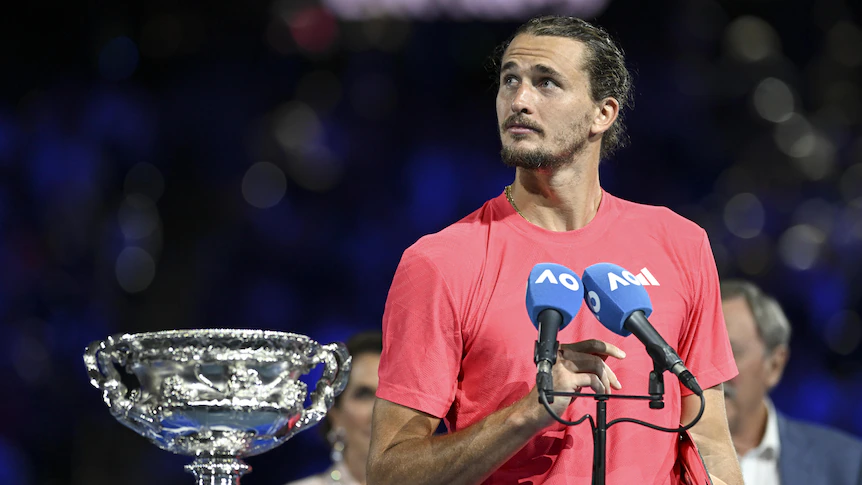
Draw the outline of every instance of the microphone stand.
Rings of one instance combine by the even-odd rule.
[[[540,400],[550,412],[549,402],[553,402],[553,396],[592,397],[596,402],[596,418],[595,423],[590,415],[586,415],[576,422],[568,422],[552,413],[557,421],[569,425],[575,425],[589,418],[592,429],[594,449],[592,473],[592,485],[605,485],[606,473],[606,441],[607,429],[617,421],[607,422],[607,400],[615,399],[648,400],[650,409],[664,409],[663,395],[664,391],[663,369],[654,363],[654,370],[650,372],[648,390],[649,396],[635,395],[596,394],[573,392],[559,392],[539,387]]]

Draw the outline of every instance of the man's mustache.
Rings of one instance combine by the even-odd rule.
[[[542,129],[537,125],[528,119],[524,117],[520,115],[514,115],[507,119],[503,126],[503,130],[507,129],[513,126],[522,126],[533,130],[539,133],[542,133]]]

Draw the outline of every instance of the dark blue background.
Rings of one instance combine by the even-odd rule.
[[[81,358],[85,345],[113,333],[208,327],[265,328],[303,333],[323,342],[341,340],[357,330],[378,328],[388,286],[402,251],[422,235],[445,227],[500,193],[513,176],[499,161],[492,76],[484,67],[486,57],[519,23],[462,19],[342,21],[311,2],[212,2],[200,5],[155,2],[35,4],[10,10],[2,18],[0,97],[0,373],[0,482],[20,484],[191,483],[182,466],[191,460],[163,452],[115,421],[88,383]],[[721,275],[751,278],[782,301],[794,326],[791,363],[773,399],[788,414],[862,434],[860,352],[862,297],[862,108],[859,9],[837,1],[668,1],[613,2],[595,19],[620,39],[635,75],[635,108],[627,117],[632,145],[601,165],[602,184],[612,193],[634,201],[667,206],[706,227]],[[326,443],[313,431],[249,461],[255,469],[242,483],[280,483],[324,468],[328,460]],[[793,117],[780,94],[792,91]]]

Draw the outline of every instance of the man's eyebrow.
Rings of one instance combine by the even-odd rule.
[[[534,70],[543,74],[544,74],[556,77],[564,77],[561,73],[554,69],[548,66],[540,64],[534,65]]]
[[[531,70],[546,75],[561,78],[565,77],[558,71],[549,66],[541,64],[537,64],[532,66]],[[518,66],[516,62],[512,61],[508,61],[501,67],[500,71],[503,72],[511,70],[517,70]]]

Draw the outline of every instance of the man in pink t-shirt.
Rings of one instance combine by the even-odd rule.
[[[568,428],[555,422],[538,402],[532,351],[536,335],[523,303],[527,275],[537,262],[560,263],[580,273],[591,264],[610,261],[632,271],[646,287],[655,309],[649,320],[676,350],[705,390],[706,410],[691,433],[715,484],[742,485],[738,462],[728,431],[721,383],[737,375],[722,316],[716,269],[704,230],[667,209],[626,202],[603,191],[598,180],[598,161],[618,145],[623,135],[618,113],[628,104],[631,81],[621,52],[604,31],[574,17],[542,17],[520,26],[501,54],[497,112],[505,163],[516,168],[516,181],[474,213],[438,233],[424,237],[405,251],[392,283],[383,320],[384,341],[369,457],[368,482],[374,484],[541,484],[588,484],[592,475],[593,440],[588,423]],[[562,346],[553,373],[556,390],[592,389],[596,393],[646,394],[652,362],[640,341],[611,334],[585,310],[558,335]],[[679,436],[625,423],[607,431],[607,484],[678,484]],[[671,428],[690,422],[700,409],[700,399],[681,387],[675,377],[665,373],[665,409],[652,411],[644,401],[610,400],[607,420],[629,416]],[[552,408],[571,421],[596,410],[593,398],[556,399]],[[450,433],[433,434],[442,418]]]

